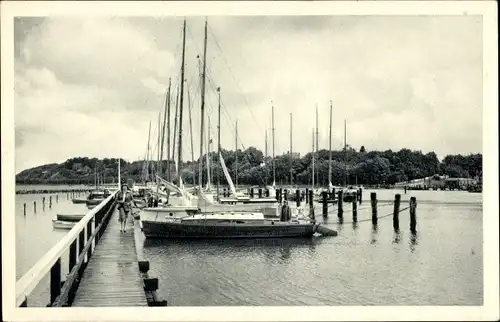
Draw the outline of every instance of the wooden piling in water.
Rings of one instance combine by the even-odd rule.
[[[36,201],[32,202],[34,203],[34,212],[36,215]]]
[[[358,195],[359,199],[359,204],[363,203],[362,202],[363,190],[363,188],[359,188],[359,197]]]
[[[24,216],[26,216],[26,203],[23,204],[24,212]]]
[[[358,195],[355,191],[352,201],[352,206],[353,222],[357,222],[357,207],[358,199]]]
[[[58,203],[58,199],[59,199],[57,194],[56,197],[56,203]]]
[[[266,188],[265,191],[265,197],[268,198],[270,197],[270,193],[269,188]]]
[[[327,201],[328,197],[328,192],[326,191],[322,191],[322,213],[324,217],[327,217],[328,215],[328,205]]]
[[[52,206],[52,196],[49,196],[49,208],[53,207]]]
[[[45,195],[42,199],[42,209],[45,210]]]
[[[309,202],[309,190],[307,187],[305,193],[305,199],[307,205]]]
[[[250,188],[250,198],[254,198],[254,188]]]
[[[393,219],[393,227],[395,231],[398,231],[399,229],[399,211],[400,207],[401,195],[396,193],[394,202]]]
[[[409,207],[410,213],[410,230],[412,233],[416,233],[416,223],[417,225],[416,216],[416,210],[417,204],[416,197],[411,197],[410,200],[410,209]]]
[[[284,189],[284,200],[287,201],[288,201],[288,189]]]
[[[377,225],[378,220],[377,207],[377,199],[376,192],[372,192],[370,195],[371,202],[372,216],[372,223],[373,225]]]
[[[258,197],[261,198],[262,198],[262,188],[259,188],[258,191]]]
[[[313,198],[313,190],[308,190],[308,197],[310,212],[310,218],[314,220],[315,220],[314,206],[313,203],[314,199]]]
[[[338,207],[337,205],[338,211],[338,218],[341,219],[343,218],[343,193],[341,189],[339,192],[338,190]]]
[[[300,207],[301,201],[300,190],[298,189],[296,189],[296,206],[299,207]]]

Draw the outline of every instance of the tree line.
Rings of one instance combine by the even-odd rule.
[[[349,146],[339,151],[332,151],[331,176],[333,185],[353,184],[374,185],[389,185],[435,175],[446,175],[453,178],[482,178],[482,154],[456,155],[448,155],[440,162],[435,152],[424,153],[408,149],[379,151],[367,151],[363,145],[358,151]],[[82,157],[76,157],[59,164],[49,164],[25,170],[16,175],[16,183],[25,184],[93,184],[96,180],[95,172],[99,173],[100,182],[111,183],[117,181],[117,158],[106,158],[102,159]],[[258,185],[271,184],[273,180],[272,158],[264,156],[263,152],[254,147],[243,150],[222,150],[222,155],[232,179],[236,183],[235,175],[237,171],[237,183],[244,185]],[[276,184],[289,184],[291,174],[293,184],[311,184],[313,153],[308,153],[300,157],[290,157],[290,153],[274,157]],[[158,162],[135,161],[131,162],[121,159],[121,177],[139,182],[143,181],[146,167],[150,175],[156,171]],[[314,154],[315,184],[328,185],[329,151],[323,149]],[[182,163],[181,172],[183,182],[189,184],[198,183],[199,168],[198,161]],[[209,154],[212,184],[220,183],[226,186],[227,182],[217,158],[216,151]],[[168,179],[169,172],[171,181],[177,182],[174,163],[163,160],[161,166],[161,176]],[[204,154],[202,168],[203,183],[207,182],[207,167],[206,158]]]

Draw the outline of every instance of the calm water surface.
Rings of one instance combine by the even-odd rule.
[[[482,194],[444,191],[410,191],[402,197],[402,208],[406,206],[410,196],[416,196],[419,202],[417,210],[417,235],[413,236],[409,231],[408,209],[400,214],[400,234],[395,234],[392,228],[392,216],[379,219],[378,228],[373,230],[370,220],[369,191],[364,191],[364,203],[358,206],[358,221],[367,220],[353,225],[350,206],[344,205],[344,224],[338,224],[336,210],[332,208],[324,224],[340,233],[335,237],[321,237],[310,239],[197,241],[143,240],[143,253],[151,262],[150,275],[160,277],[160,297],[167,299],[170,306],[283,305],[481,305],[483,301]],[[41,211],[41,195],[16,195],[16,271],[18,279],[67,232],[52,230],[51,219],[57,213],[78,213],[87,211],[86,205],[74,205],[61,193],[58,202],[51,210]],[[392,205],[382,200],[392,200],[396,191],[376,190],[380,200],[379,217],[392,212]],[[317,219],[321,221],[321,205],[316,206]],[[33,214],[32,206],[36,198],[38,214]],[[28,204],[27,216],[23,216],[23,202]],[[41,287],[37,292],[42,296],[47,296]],[[40,300],[43,305],[48,301]]]

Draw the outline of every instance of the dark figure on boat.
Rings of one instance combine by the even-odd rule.
[[[284,201],[284,203],[282,207],[281,212],[280,221],[285,222],[291,220],[291,210],[289,206],[287,201]]]

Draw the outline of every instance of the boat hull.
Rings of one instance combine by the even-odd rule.
[[[67,229],[69,230],[73,228],[76,223],[76,222],[73,221],[71,222],[56,220],[52,220],[53,228],[58,229]]]
[[[81,220],[85,215],[83,214],[57,214],[57,220],[60,221],[73,222],[77,222]]]
[[[73,200],[72,198],[72,203],[75,204],[85,204],[87,201],[87,199],[75,198]]]
[[[141,220],[143,232],[146,238],[169,238],[204,239],[227,238],[274,238],[297,237],[311,237],[314,233],[314,224],[296,224],[276,222],[275,224],[249,225],[241,224],[199,224],[175,222],[165,222]]]

